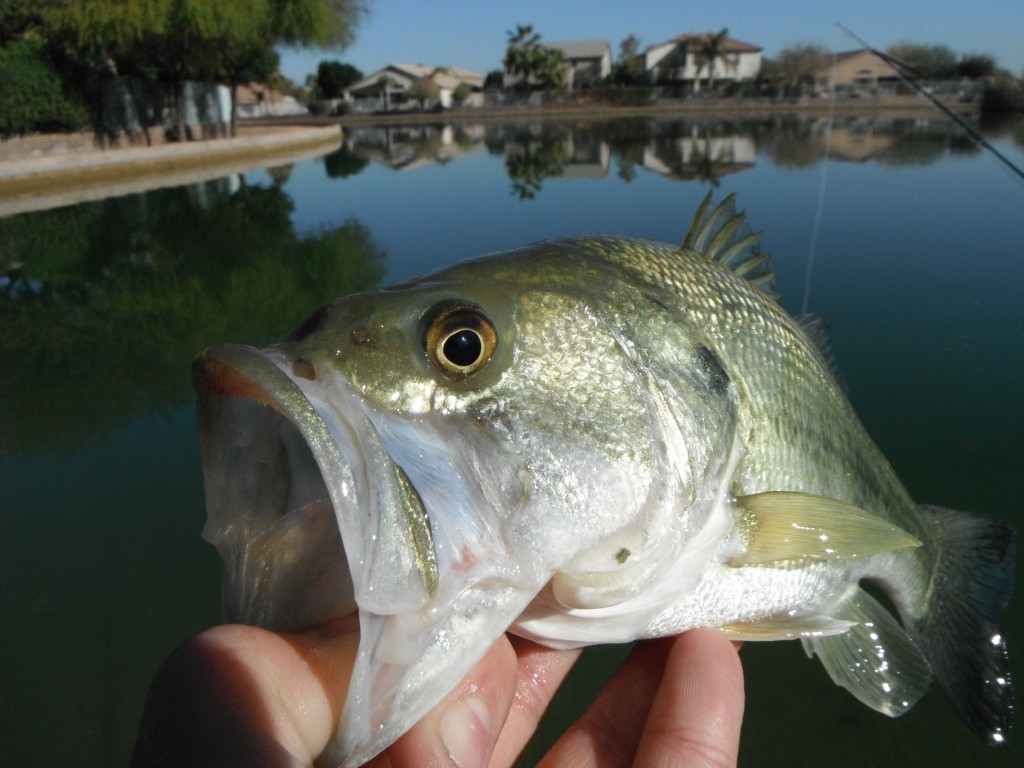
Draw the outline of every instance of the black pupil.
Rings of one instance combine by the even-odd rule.
[[[477,362],[482,354],[483,348],[481,337],[475,331],[468,329],[462,329],[445,338],[442,349],[445,357],[451,364],[460,367],[468,367]]]

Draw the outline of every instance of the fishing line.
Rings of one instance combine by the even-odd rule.
[[[816,248],[823,211],[825,198],[835,112],[836,99],[835,86],[837,71],[837,60],[835,32],[833,30],[832,57],[832,68],[830,73],[829,90],[829,108],[825,131],[825,145],[818,199],[810,240],[808,260],[805,276],[805,281],[801,314],[806,314],[808,310],[813,271],[816,255]]]
[[[1024,171],[987,141],[978,131],[965,120],[947,107],[917,82],[916,78],[903,71],[906,65],[885,53],[874,48],[840,22],[836,22],[836,26],[840,28],[848,35],[877,56],[892,66],[900,80],[925,98],[946,115],[963,128],[976,145],[988,151],[1002,163],[1020,182],[1024,183]]]

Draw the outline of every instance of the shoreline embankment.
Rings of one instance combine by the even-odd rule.
[[[907,96],[840,100],[806,99],[795,101],[775,101],[764,99],[704,99],[666,100],[639,106],[569,103],[456,109],[440,113],[409,111],[386,113],[264,118],[241,122],[236,137],[147,145],[101,146],[92,133],[60,134],[11,139],[0,142],[0,217],[84,201],[112,194],[126,194],[182,184],[303,160],[339,147],[346,127],[548,121],[594,122],[622,118],[675,119],[734,119],[795,115],[858,114],[883,116],[938,117],[941,113],[923,97]],[[965,115],[978,115],[978,103],[946,103],[947,107]]]

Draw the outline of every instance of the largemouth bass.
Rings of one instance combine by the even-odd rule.
[[[223,596],[227,620],[296,631],[358,611],[360,644],[339,728],[320,763],[356,766],[386,748],[453,688],[503,631],[559,648],[663,636],[707,626],[742,640],[800,639],[840,686],[877,711],[896,717],[915,705],[933,675],[960,716],[980,737],[996,745],[1006,738],[1012,704],[1006,643],[999,627],[1009,599],[1014,559],[1013,531],[997,519],[915,504],[858,421],[828,360],[818,320],[790,317],[775,299],[767,257],[730,198],[714,208],[708,195],[680,246],[620,237],[582,237],[542,243],[456,265],[422,278],[338,300],[317,310],[295,331],[267,349],[227,345],[207,349],[194,362],[209,517],[204,533],[226,561]],[[896,609],[893,614],[863,587],[874,584]]]

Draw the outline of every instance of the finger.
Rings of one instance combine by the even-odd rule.
[[[421,768],[425,766],[464,768],[483,768],[488,764],[499,733],[511,706],[516,686],[516,654],[504,634],[455,688],[391,747],[387,753],[368,764],[376,768]]]
[[[580,650],[552,650],[525,639],[513,636],[509,638],[517,657],[516,687],[511,708],[494,750],[490,768],[502,768],[513,765],[521,752],[535,732],[538,724],[556,692],[580,655]]]
[[[132,768],[190,765],[293,767],[308,764],[322,751],[338,720],[358,642],[358,633],[340,624],[315,636],[281,635],[249,626],[226,625],[204,632],[175,651],[163,665],[150,688],[132,761]]]
[[[541,762],[541,766],[568,766],[613,768],[632,764],[650,707],[660,683],[672,641],[665,639],[639,643],[584,714],[558,741]]]
[[[738,757],[740,729],[744,706],[743,673],[737,650],[732,643],[716,632],[709,630],[691,630],[675,639],[666,662],[663,680],[655,695],[634,763],[637,768],[658,768],[683,765],[689,768],[735,768]]]

